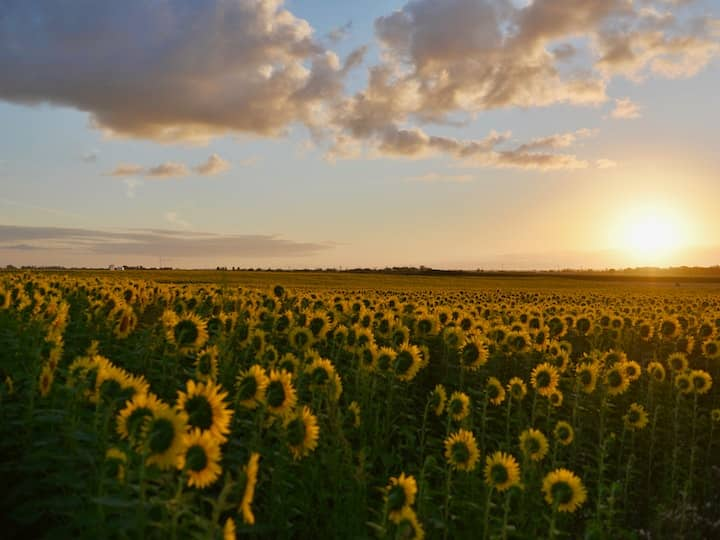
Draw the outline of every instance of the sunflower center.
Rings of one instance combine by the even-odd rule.
[[[378,369],[382,370],[383,371],[387,370],[389,366],[391,358],[388,354],[383,354],[378,357],[377,362]]]
[[[573,495],[573,491],[571,487],[566,482],[560,481],[553,484],[551,490],[553,500],[560,504],[568,504],[572,499]]]
[[[389,510],[394,511],[399,510],[405,505],[406,497],[405,491],[402,486],[398,485],[394,485],[390,490],[387,498]]]
[[[320,317],[314,317],[310,322],[309,327],[314,336],[318,336],[325,326],[325,320]]]
[[[173,330],[175,341],[180,345],[191,345],[197,340],[199,333],[196,323],[190,320],[182,320],[176,324]]]
[[[239,385],[238,396],[241,401],[252,399],[256,395],[258,387],[257,381],[254,376],[248,375],[242,379]]]
[[[494,484],[500,485],[504,483],[509,479],[509,475],[507,469],[503,464],[498,463],[494,464],[491,470],[490,476]]]
[[[613,370],[608,373],[608,383],[610,387],[618,387],[622,385],[623,379],[619,371]]]
[[[476,344],[471,343],[467,345],[463,348],[462,355],[462,361],[466,364],[472,364],[478,360],[480,355],[480,352]]]
[[[306,433],[306,426],[304,422],[299,418],[294,418],[287,426],[287,430],[288,442],[293,446],[298,446],[302,444],[305,439]]]
[[[451,454],[454,462],[459,463],[464,463],[468,461],[470,456],[469,450],[466,444],[462,442],[457,442],[452,445]]]
[[[525,446],[526,449],[529,454],[534,454],[540,451],[541,446],[538,440],[534,437],[529,437],[531,438],[526,439]]]
[[[500,393],[500,392],[499,388],[494,384],[492,384],[487,387],[488,397],[492,400],[493,400],[499,397]]]
[[[418,323],[418,329],[422,334],[426,334],[430,332],[432,328],[432,323],[427,319],[421,319]]]
[[[461,400],[457,399],[455,399],[449,404],[449,408],[450,412],[454,415],[458,415],[462,413],[463,411],[463,404]]]
[[[285,391],[284,387],[281,381],[273,381],[269,383],[267,390],[267,401],[270,406],[275,408],[280,407],[284,403],[286,398]]]
[[[405,373],[409,370],[413,363],[413,357],[409,352],[405,351],[401,351],[397,356],[395,362],[395,368],[396,372],[401,373]]]
[[[309,341],[309,339],[306,333],[301,331],[302,332],[298,332],[295,336],[295,342],[296,346],[301,348],[305,346]]]
[[[158,418],[152,423],[148,438],[149,444],[149,448],[152,453],[162,453],[170,448],[175,437],[175,428],[173,424],[169,419],[163,418]]]
[[[213,411],[211,406],[206,397],[198,395],[188,399],[185,405],[185,409],[188,414],[189,419],[188,421],[191,426],[200,428],[202,430],[207,430],[212,426],[213,420]]]
[[[189,470],[197,472],[203,470],[207,466],[208,460],[205,450],[201,445],[193,445],[187,450],[186,457],[186,466]]]
[[[546,371],[541,371],[536,375],[537,386],[540,388],[544,388],[549,386],[551,382],[551,374]]]
[[[324,384],[328,381],[329,377],[327,370],[322,367],[318,367],[312,372],[311,376],[314,383],[320,385]]]
[[[211,371],[212,365],[211,356],[208,354],[204,354],[199,357],[198,361],[197,368],[200,373],[204,375],[209,375]]]

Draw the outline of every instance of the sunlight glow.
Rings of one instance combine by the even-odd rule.
[[[672,257],[678,250],[687,246],[687,235],[686,224],[675,211],[664,208],[647,208],[642,210],[636,209],[629,213],[621,229],[622,241],[622,247],[631,257],[633,263],[641,265],[662,265],[671,264]]]

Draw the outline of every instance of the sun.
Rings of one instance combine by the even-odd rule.
[[[665,217],[654,215],[644,216],[636,221],[631,223],[628,230],[627,247],[636,252],[649,254],[672,250],[678,247],[679,243],[679,232],[677,226]]]
[[[646,208],[629,212],[621,231],[622,238],[621,245],[631,258],[634,264],[668,264],[676,252],[686,244],[686,229],[684,221],[674,212],[668,209],[654,208]]]

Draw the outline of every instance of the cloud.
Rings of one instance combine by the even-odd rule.
[[[407,177],[406,181],[412,182],[431,183],[466,183],[471,181],[474,179],[473,175],[466,174],[462,175],[448,175],[435,172],[432,172],[422,175]]]
[[[230,169],[230,164],[214,152],[207,160],[207,161],[195,167],[194,168],[195,172],[202,175],[213,175],[222,173]]]
[[[390,155],[408,158],[422,158],[440,153],[449,155],[462,160],[465,165],[488,167],[549,170],[588,168],[588,162],[577,157],[573,154],[555,152],[556,149],[569,147],[576,142],[578,138],[593,135],[596,131],[585,129],[535,139],[527,143],[510,145],[511,132],[501,133],[493,131],[483,139],[465,140],[448,137],[432,136],[418,128],[397,128],[388,126],[377,140],[377,152],[381,155]]]
[[[143,172],[144,176],[152,178],[157,178],[161,179],[166,178],[175,178],[188,175],[190,172],[186,165],[174,162],[165,162],[154,167],[150,167]]]
[[[108,175],[119,177],[125,177],[142,176],[149,179],[157,179],[178,178],[190,175],[192,173],[186,164],[176,162],[168,161],[155,166],[145,168],[139,165],[131,164],[120,164]],[[216,153],[212,153],[206,161],[192,168],[192,170],[199,175],[217,175],[230,169],[230,164]]]
[[[134,199],[137,194],[137,188],[143,185],[142,180],[131,177],[123,178],[123,182],[126,187],[126,197],[129,199]]]
[[[142,166],[134,164],[119,164],[113,171],[109,173],[110,176],[123,177],[133,176],[140,175],[144,173],[144,169]]]
[[[74,228],[30,227],[0,225],[0,250],[60,250],[71,254],[84,255],[136,256],[191,258],[199,260],[216,257],[238,258],[273,257],[304,257],[333,248],[330,244],[292,241],[273,235],[227,235],[187,231],[153,230],[109,231]]]
[[[375,21],[375,33],[382,49],[382,62],[370,68],[367,86],[345,99],[335,114],[336,131],[367,143],[378,152],[393,155],[416,155],[427,150],[431,137],[418,123],[447,122],[450,115],[464,115],[469,118],[484,111],[511,108],[543,107],[556,104],[597,105],[607,101],[606,88],[615,76],[641,77],[647,73],[663,77],[692,76],[720,53],[713,31],[717,23],[708,16],[695,19],[681,8],[647,0],[642,7],[627,0],[536,0],[521,7],[511,0],[412,0],[398,10]],[[545,156],[526,155],[527,148],[497,155],[489,163],[522,166],[579,166],[583,160]],[[449,153],[455,154],[457,145],[446,145]]]
[[[636,119],[641,117],[639,106],[629,98],[615,99],[615,107],[611,113],[611,117],[617,119]]]
[[[596,168],[601,169],[606,169],[613,168],[617,167],[617,163],[615,161],[608,159],[598,159],[595,163]]]
[[[192,227],[190,223],[182,219],[177,212],[173,211],[169,211],[164,213],[164,219],[170,224],[178,227],[182,229],[191,229]]]
[[[164,1],[128,0],[118,3],[80,0],[71,4],[33,0],[4,2],[0,30],[0,99],[27,104],[48,102],[90,112],[94,124],[111,135],[143,138],[161,141],[201,141],[230,132],[242,132],[265,136],[279,136],[294,122],[312,125],[323,120],[321,110],[325,102],[339,92],[341,69],[326,60],[331,54],[314,38],[312,26],[283,7],[282,0],[190,0]]]
[[[304,126],[329,159],[353,158],[367,150],[383,156],[416,156],[439,152],[462,158],[472,154],[491,166],[573,167],[587,165],[581,159],[551,151],[518,147],[479,152],[476,142],[437,137],[428,132],[427,124],[462,124],[487,111],[557,105],[596,106],[608,101],[606,88],[621,75],[638,82],[648,77],[692,77],[720,54],[720,26],[718,19],[675,0],[535,0],[531,2],[508,0],[413,0],[374,21],[375,39],[380,48],[379,60],[367,68],[367,83],[349,94],[344,85],[349,71],[365,63],[366,46],[351,51],[343,61],[316,36],[310,23],[285,9],[283,0],[201,0],[100,2],[79,0],[70,4],[27,0],[5,2],[0,29],[0,99],[22,104],[50,103],[89,112],[93,124],[112,136],[143,138],[162,142],[201,141],[231,133],[274,137],[287,135],[292,126]],[[143,171],[149,178],[187,175],[181,164],[166,164]],[[351,28],[349,23],[331,32],[324,41],[339,41]]]

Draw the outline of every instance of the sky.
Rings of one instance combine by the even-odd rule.
[[[203,268],[219,266],[288,268],[418,266],[475,269],[547,269],[720,264],[720,13],[718,0],[439,0],[335,2],[320,0],[129,0],[123,2],[0,0],[0,264],[85,266],[134,265]]]

